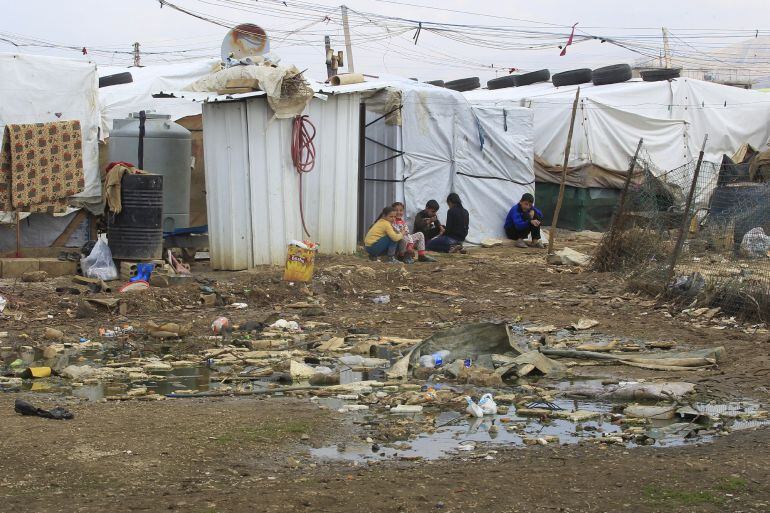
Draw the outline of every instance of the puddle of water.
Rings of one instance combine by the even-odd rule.
[[[487,416],[477,419],[455,411],[442,412],[435,419],[436,430],[421,433],[411,439],[384,445],[373,450],[372,445],[357,441],[353,443],[332,445],[309,450],[312,456],[319,459],[354,461],[366,461],[399,458],[432,460],[467,452],[483,458],[483,451],[503,447],[519,447],[535,443],[537,439],[548,440],[549,444],[573,444],[583,441],[608,437],[620,437],[623,433],[623,427],[609,421],[613,404],[559,399],[554,403],[568,412],[577,409],[601,413],[601,417],[581,422],[559,419],[542,420],[538,418],[519,416],[513,410],[505,415]],[[759,408],[757,404],[734,403],[725,405],[695,404],[696,408],[703,413],[714,415],[713,429],[678,418],[670,420],[653,420],[644,430],[656,439],[651,445],[659,447],[681,445],[698,441],[709,441],[722,429],[738,430],[770,424],[770,420],[741,420],[739,416],[756,412]],[[337,409],[346,403],[340,399],[327,399],[318,402]],[[640,444],[632,440],[623,442],[625,447],[634,447]],[[372,412],[363,411],[353,415],[373,417]],[[422,420],[420,414],[412,414],[416,421]],[[738,416],[733,420],[724,420],[726,416]],[[696,430],[706,430],[701,434],[696,434]]]

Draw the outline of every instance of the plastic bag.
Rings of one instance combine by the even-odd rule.
[[[81,265],[84,276],[92,278],[97,278],[106,281],[114,280],[118,278],[118,271],[112,259],[111,252],[106,240],[100,238],[95,244],[89,255],[81,259]]]
[[[466,412],[474,417],[479,418],[483,417],[484,413],[480,406],[474,402],[472,398],[468,396],[465,397],[468,407],[467,405]]]
[[[757,227],[746,232],[741,241],[740,248],[745,256],[752,258],[765,257],[770,249],[770,237],[767,236],[762,227]]]
[[[478,404],[485,416],[486,415],[496,415],[498,410],[497,405],[493,398],[492,394],[486,392],[481,398]]]

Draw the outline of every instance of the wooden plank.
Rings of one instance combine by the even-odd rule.
[[[85,209],[80,209],[70,222],[64,230],[53,242],[50,246],[64,246],[67,242],[74,232],[87,217],[87,213]]]

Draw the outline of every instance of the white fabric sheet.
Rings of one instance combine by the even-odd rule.
[[[83,140],[83,158],[85,185],[83,192],[75,196],[89,202],[101,198],[101,185],[98,168],[98,139],[99,135],[98,82],[96,64],[92,62],[26,54],[0,54],[0,131],[8,124],[39,123],[72,120],[80,121]]]

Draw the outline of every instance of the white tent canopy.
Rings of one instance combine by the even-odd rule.
[[[100,66],[97,71],[100,77],[126,72],[131,73],[134,82],[100,88],[99,93],[101,116],[102,138],[107,137],[115,119],[122,119],[141,110],[150,110],[160,114],[169,114],[174,121],[189,116],[201,114],[201,104],[184,98],[153,98],[153,94],[179,92],[185,87],[218,68],[221,59],[216,58],[182,63],[133,67]]]
[[[770,101],[764,93],[681,77],[672,81],[648,82],[637,80],[616,84],[599,86],[580,84],[580,101],[568,166],[573,167],[589,164],[613,173],[624,173],[640,137],[644,139],[645,154],[660,170],[670,170],[692,161],[698,154],[707,133],[709,137],[704,160],[719,163],[723,154],[732,154],[745,142],[759,149],[766,145],[770,136]],[[490,90],[477,90],[463,93],[473,105],[501,105],[512,101],[534,110],[535,155],[548,166],[561,165],[569,126],[570,113],[577,86],[554,87],[551,83],[539,83],[528,86]],[[594,187],[617,186],[618,180],[599,173],[588,177],[579,185]]]
[[[478,243],[487,238],[504,238],[503,223],[509,209],[523,194],[534,190],[532,110],[504,100],[498,104],[473,106],[458,92],[406,79],[394,77],[360,84],[320,89],[335,94],[356,91],[386,90],[400,95],[401,127],[389,125],[383,120],[372,122],[386,113],[380,109],[367,115],[369,125],[366,130],[367,141],[375,146],[386,140],[394,142],[389,157],[398,151],[402,156],[389,162],[382,152],[371,152],[372,145],[368,143],[364,190],[366,207],[365,224],[371,223],[379,210],[395,198],[406,203],[407,218],[411,219],[432,198],[442,204],[450,192],[458,193],[470,215],[468,242]],[[376,188],[395,190],[395,195],[377,194]],[[377,107],[367,104],[369,110]]]

